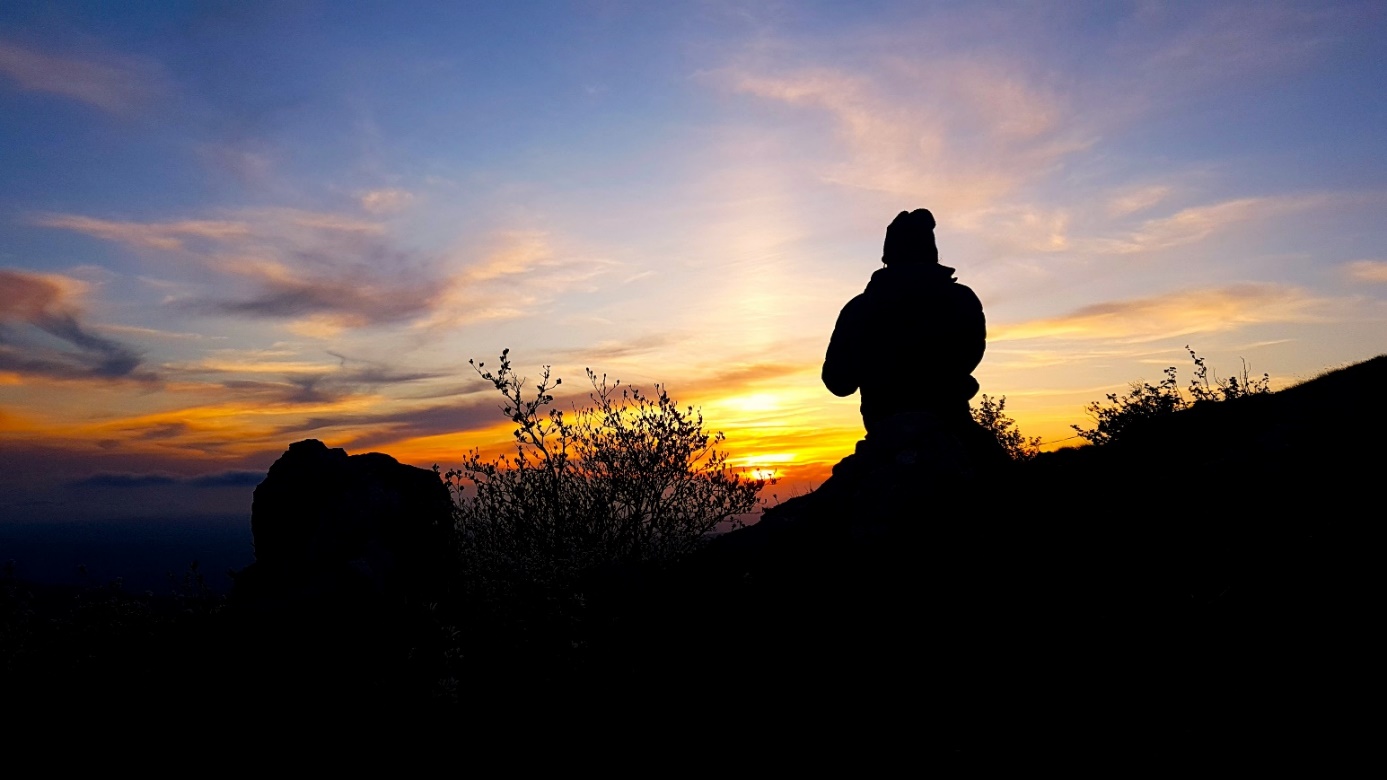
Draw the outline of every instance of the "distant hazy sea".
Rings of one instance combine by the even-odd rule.
[[[66,522],[7,520],[0,524],[0,564],[13,560],[17,579],[48,584],[82,584],[103,585],[120,576],[123,589],[134,594],[149,591],[165,596],[173,590],[170,573],[180,582],[194,560],[209,586],[220,593],[229,590],[231,582],[225,571],[244,568],[254,560],[248,515],[243,513],[232,515],[204,515],[186,520],[163,517],[131,517]],[[85,567],[84,576],[77,567]]]

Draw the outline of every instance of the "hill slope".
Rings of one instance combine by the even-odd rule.
[[[819,496],[717,540],[673,568],[595,571],[579,593],[539,594],[525,609],[488,623],[446,587],[424,603],[384,596],[221,605],[204,592],[152,610],[114,592],[33,594],[14,581],[3,582],[0,622],[7,700],[15,713],[73,706],[181,712],[189,700],[246,702],[256,713],[400,713],[401,722],[430,718],[584,724],[600,709],[606,728],[751,719],[759,730],[782,736],[793,726],[868,739],[895,749],[986,755],[1044,748],[1086,754],[1116,746],[1128,755],[1162,755],[1232,745],[1246,738],[1354,737],[1366,729],[1349,705],[1376,662],[1378,484],[1384,425],[1373,404],[1387,380],[1387,355],[1270,395],[1200,406],[1131,429],[1114,445],[1071,449],[961,477],[917,464],[872,476],[871,491]],[[54,620],[42,612],[48,602],[74,605]]]
[[[1387,385],[1387,355],[1273,394],[1197,407],[1140,425],[1114,445],[1066,450],[966,480],[932,478],[928,472],[869,508],[805,502],[794,519],[730,533],[665,581],[631,613],[661,617],[637,622],[616,643],[636,643],[643,650],[617,657],[657,659],[631,673],[646,680],[668,668],[699,668],[699,661],[727,659],[686,677],[686,695],[713,700],[753,689],[783,716],[816,719],[853,711],[887,729],[904,703],[918,728],[946,747],[977,749],[1002,735],[1038,737],[1051,744],[1128,741],[1193,749],[1243,733],[1353,727],[1337,718],[1341,693],[1357,685],[1368,661],[1364,615],[1371,613],[1373,566],[1366,560],[1377,522],[1384,425],[1375,411],[1376,394]]]

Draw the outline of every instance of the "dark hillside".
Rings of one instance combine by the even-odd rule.
[[[506,723],[601,723],[606,728],[667,722],[741,723],[772,740],[798,729],[867,736],[889,748],[980,755],[1046,749],[1162,756],[1242,745],[1248,739],[1353,741],[1365,728],[1351,705],[1376,659],[1376,526],[1380,521],[1383,421],[1373,402],[1387,379],[1387,355],[1277,393],[1202,405],[1139,425],[1110,446],[1069,449],[988,471],[947,475],[922,462],[873,471],[855,491],[828,491],[782,505],[753,527],[727,534],[675,565],[592,571],[575,592],[503,592],[500,611],[465,601],[445,577],[423,576],[441,551],[437,524],[416,513],[379,533],[372,524],[422,498],[406,487],[428,475],[381,456],[359,457],[300,442],[293,457],[314,455],[313,480],[338,486],[334,463],[357,463],[394,475],[389,483],[342,469],[356,493],[297,513],[313,562],[265,561],[228,603],[199,594],[185,603],[137,610],[112,596],[61,595],[86,610],[50,620],[21,583],[5,582],[5,689],[12,714],[62,703],[179,712],[188,700],[235,701],[259,713],[395,713],[397,721],[440,717]],[[292,489],[288,454],[257,503]]]
[[[687,565],[644,609],[661,619],[638,623],[620,642],[654,644],[627,658],[659,659],[631,666],[641,678],[669,667],[671,655],[726,660],[687,678],[687,694],[715,701],[755,690],[759,705],[795,719],[855,718],[888,729],[905,707],[926,741],[957,749],[981,749],[999,739],[1036,738],[1051,746],[1090,749],[1095,742],[1196,750],[1257,733],[1289,736],[1357,728],[1344,714],[1345,692],[1360,686],[1369,660],[1365,615],[1375,613],[1374,565],[1368,560],[1380,515],[1383,425],[1374,403],[1387,378],[1387,355],[1277,393],[1202,406],[1150,421],[1112,445],[1065,450],[967,480],[932,479],[927,472],[881,490],[866,507],[803,503],[793,520],[772,514],[760,525],[727,535]]]

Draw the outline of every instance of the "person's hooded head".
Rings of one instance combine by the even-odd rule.
[[[882,262],[888,266],[925,265],[937,264],[939,258],[934,236],[935,219],[928,209],[917,209],[911,212],[901,211],[887,228],[883,251]]]

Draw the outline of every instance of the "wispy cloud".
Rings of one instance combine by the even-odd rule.
[[[1070,234],[1071,217],[1068,208],[1044,208],[1023,204],[1009,204],[980,209],[958,215],[949,223],[950,229],[982,235],[993,250],[1008,254],[1071,252],[1075,249]]]
[[[522,277],[548,267],[553,267],[559,262],[546,233],[535,231],[511,231],[498,234],[493,249],[479,261],[471,263],[459,274],[459,278],[468,282],[484,282],[507,277]]]
[[[112,220],[72,214],[40,214],[31,218],[34,223],[42,226],[70,230],[136,248],[170,251],[184,250],[192,238],[224,245],[240,245],[250,241],[271,244],[294,238],[303,240],[306,233],[339,233],[381,236],[385,228],[377,222],[331,213],[285,208],[263,208],[236,212],[224,219],[196,219],[159,222],[143,222]]]
[[[988,370],[1000,368],[1009,369],[1023,368],[1028,369],[1069,366],[1090,362],[1131,362],[1154,356],[1168,355],[1168,348],[1145,342],[1091,340],[1080,342],[1056,340],[1046,345],[1024,339],[1008,340],[995,335],[990,341],[983,367]],[[1008,390],[1009,395],[1025,395],[1035,393],[1051,393],[1059,391],[1042,389]],[[1063,390],[1067,394],[1073,390]]]
[[[226,218],[154,222],[117,221],[70,214],[48,214],[32,218],[37,225],[75,231],[135,248],[191,257],[216,274],[237,279],[232,292],[214,296],[193,293],[172,300],[184,309],[247,318],[305,320],[323,332],[410,320],[429,312],[443,289],[421,260],[392,246],[381,223],[340,214],[282,208],[237,211]]]
[[[1151,208],[1166,200],[1173,192],[1172,188],[1167,185],[1144,185],[1114,194],[1109,201],[1107,211],[1110,216],[1119,217],[1135,214]]]
[[[142,108],[163,91],[166,80],[163,70],[157,63],[146,58],[106,54],[82,58],[54,56],[0,40],[0,72],[23,90],[53,94],[80,101],[112,113],[127,114]]]
[[[1156,76],[1166,83],[1184,90],[1200,90],[1215,82],[1225,82],[1253,75],[1265,76],[1297,67],[1325,45],[1328,33],[1334,26],[1352,22],[1353,17],[1368,13],[1368,3],[1355,10],[1350,3],[1339,7],[1311,5],[1297,8],[1292,5],[1253,2],[1206,5],[1191,15],[1188,9],[1149,4],[1138,14],[1137,20],[1147,32],[1167,28],[1168,35],[1147,36],[1158,43],[1144,55],[1134,56],[1139,72]]]
[[[406,190],[397,188],[387,188],[365,192],[360,196],[359,201],[364,210],[373,214],[384,214],[398,212],[410,206],[416,200],[415,195]]]
[[[1161,250],[1196,243],[1239,224],[1278,218],[1288,214],[1322,205],[1329,200],[1325,195],[1301,196],[1249,197],[1183,209],[1170,216],[1147,220],[1134,230],[1115,238],[1098,238],[1086,240],[1080,247],[1091,252],[1125,254]]]
[[[995,326],[989,329],[989,341],[1000,342],[1039,338],[1128,341],[1141,342],[1192,334],[1226,331],[1257,324],[1324,321],[1329,302],[1297,287],[1274,284],[1242,284],[1210,289],[1179,291],[1160,296],[1103,303],[1084,307],[1065,315],[1013,325]]]
[[[229,350],[210,355],[195,363],[167,365],[164,370],[172,376],[212,382],[242,399],[255,398],[269,404],[312,405],[333,404],[347,399],[377,392],[382,388],[392,388],[450,376],[447,372],[411,370],[376,361],[353,358],[331,351],[325,353],[335,361],[287,360],[273,352]]]
[[[209,167],[229,175],[241,183],[261,188],[265,187],[273,182],[276,169],[275,163],[277,156],[268,143],[238,139],[234,141],[202,144],[197,150],[200,157]]]
[[[109,220],[70,214],[49,214],[33,217],[33,223],[43,226],[68,230],[137,248],[170,251],[184,250],[186,239],[197,238],[221,242],[250,238],[250,227],[245,222],[220,220],[190,220],[155,223],[145,223]]]
[[[778,380],[801,373],[819,374],[819,366],[780,362],[753,362],[729,365],[701,380],[699,384],[712,390],[721,389],[725,390],[738,389],[772,380]]]
[[[1267,199],[1188,209],[1123,236],[1097,241],[1089,237],[1113,232],[1093,216],[1106,213],[1109,220],[1138,216],[1163,205],[1184,206],[1168,180],[1121,188],[1105,200],[1083,204],[1072,197],[1102,176],[1102,157],[1077,154],[1120,138],[1122,131],[1161,111],[1163,117],[1197,92],[1243,89],[1249,80],[1302,68],[1342,29],[1361,22],[1367,7],[1288,7],[1280,4],[1238,3],[1190,10],[1146,4],[1112,27],[1112,35],[1087,42],[1106,66],[1076,89],[1059,56],[1036,60],[1054,23],[1074,20],[1067,12],[1017,8],[926,12],[890,31],[864,22],[833,36],[831,48],[803,38],[760,38],[705,78],[729,90],[783,108],[773,116],[782,142],[806,150],[799,156],[829,181],[903,197],[943,212],[942,229],[970,229],[1001,249],[1023,252],[1090,251],[1129,253],[1196,242],[1230,221],[1257,218],[1239,207],[1278,207]],[[823,130],[832,130],[838,148],[822,147]],[[1061,181],[1063,197],[1052,197]],[[1042,202],[1036,189],[1050,191]]]
[[[609,340],[600,342],[590,347],[576,348],[556,351],[555,357],[567,360],[576,360],[585,361],[590,365],[601,365],[607,362],[644,355],[666,349],[680,342],[682,338],[672,333],[650,333],[626,340]]]
[[[324,315],[338,327],[357,327],[408,320],[427,310],[437,293],[434,283],[427,279],[393,281],[364,269],[349,269],[340,275],[308,274],[274,263],[237,263],[231,268],[237,275],[252,281],[257,291],[245,297],[222,299],[202,298],[186,303],[189,307],[208,312],[257,318],[286,319]]]
[[[1346,264],[1345,270],[1351,279],[1357,281],[1375,283],[1387,283],[1387,260],[1360,260]]]
[[[0,371],[62,379],[107,379],[134,378],[149,380],[154,377],[148,372],[138,372],[143,357],[138,351],[121,343],[98,335],[80,321],[75,299],[85,287],[81,282],[61,276],[0,269]]]
[[[460,262],[460,269],[451,274],[443,285],[430,316],[418,323],[421,328],[451,327],[480,322],[515,318],[537,311],[560,295],[579,291],[596,289],[595,279],[613,270],[617,265],[614,261],[586,255],[564,253],[557,250],[548,234],[541,231],[501,231],[493,237],[490,249],[481,254],[480,260]]]
[[[789,388],[808,389],[813,395],[821,394],[818,376],[820,367],[817,362],[805,364],[774,360],[758,360],[752,357],[744,360],[731,360],[678,381],[675,390],[679,399],[722,399],[737,395],[758,394],[768,391],[782,397]]]
[[[839,164],[823,172],[827,179],[849,186],[931,200],[935,207],[961,211],[987,207],[1028,179],[1044,174],[1059,160],[1091,143],[1064,121],[1067,107],[1058,94],[1037,84],[1022,68],[972,59],[922,59],[914,61],[897,59],[868,78],[866,74],[839,68],[810,67],[742,66],[723,71],[718,75],[735,92],[824,112],[844,143],[846,154]]]
[[[351,438],[348,445],[354,448],[374,447],[414,439],[490,429],[505,421],[496,405],[488,395],[484,401],[477,398],[469,398],[461,402],[379,412],[367,412],[314,416],[297,423],[287,425],[277,431],[278,436],[300,436],[324,430],[336,430]]]
[[[282,225],[320,231],[335,231],[354,234],[381,235],[385,233],[385,227],[379,222],[328,212],[319,212],[281,207],[248,211],[246,215],[257,223],[271,226]]]
[[[332,351],[327,353],[339,360],[339,377],[345,382],[374,386],[386,384],[401,384],[442,377],[448,374],[437,372],[410,371],[396,368],[383,362],[351,357]]]

